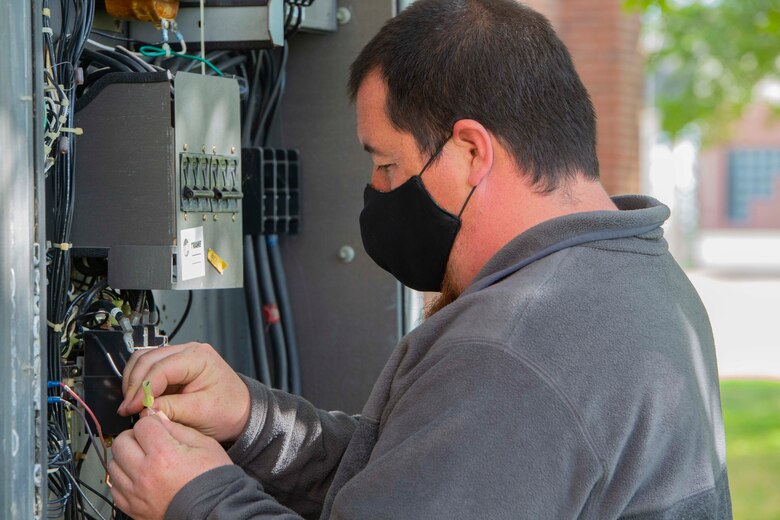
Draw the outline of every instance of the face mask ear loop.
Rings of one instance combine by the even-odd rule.
[[[451,134],[441,145],[435,152],[424,166],[421,171],[418,175],[420,178],[422,175],[434,161],[442,152],[444,147],[451,137]]]
[[[459,213],[457,217],[459,221],[461,217],[461,216],[465,209],[470,199],[474,193],[477,187],[478,186],[474,186],[470,192]]]

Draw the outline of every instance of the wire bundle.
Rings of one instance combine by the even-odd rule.
[[[47,365],[49,378],[59,381],[62,377],[61,351],[68,340],[63,332],[70,290],[71,254],[69,243],[75,195],[74,187],[76,139],[62,133],[67,129],[73,132],[75,90],[79,60],[89,34],[94,14],[94,0],[59,0],[60,26],[55,28],[51,26],[49,0],[43,0],[43,38],[46,121],[45,147],[48,159],[46,168],[50,170],[48,178],[51,184],[52,236],[56,246],[47,252],[48,293],[47,298],[47,319],[50,325],[47,337]],[[82,495],[71,477],[76,470],[64,406],[59,399],[51,399],[48,409],[48,484],[49,492],[48,515],[53,518],[63,517],[67,519],[92,517],[85,512]],[[56,389],[49,388],[49,397],[55,397]],[[51,157],[52,152],[56,153],[56,158]]]

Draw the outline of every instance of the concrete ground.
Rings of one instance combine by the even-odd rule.
[[[780,275],[735,273],[719,271],[694,270],[687,272],[708,310],[713,329],[716,345],[721,378],[771,378],[780,380]]]

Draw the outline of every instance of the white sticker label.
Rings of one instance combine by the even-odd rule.
[[[184,281],[205,276],[205,267],[206,259],[204,243],[204,227],[198,227],[180,230],[179,247],[180,269],[180,280]]]

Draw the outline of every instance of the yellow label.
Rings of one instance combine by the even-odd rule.
[[[221,274],[223,274],[225,269],[228,267],[228,263],[223,260],[213,249],[209,248],[207,255],[209,261],[214,268]]]

